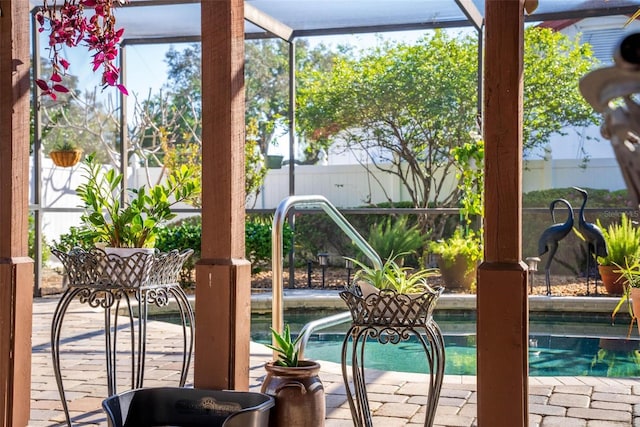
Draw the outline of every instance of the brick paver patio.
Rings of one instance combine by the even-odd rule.
[[[614,379],[590,377],[531,377],[530,382],[530,426],[551,427],[640,427],[640,379]],[[61,352],[62,372],[74,426],[106,426],[106,419],[100,406],[107,393],[104,355],[103,312],[75,302],[70,308],[63,327]],[[423,426],[426,399],[424,395],[425,375],[393,372],[371,371],[367,378],[369,397],[375,426]],[[64,425],[64,416],[53,373],[50,351],[50,330],[51,320],[57,301],[57,297],[43,297],[34,300],[31,426],[53,426]],[[150,321],[148,327],[148,344],[145,381],[145,387],[164,386],[176,386],[178,382],[182,348],[181,327],[162,322]],[[435,420],[435,426],[464,427],[476,426],[476,378],[471,376],[446,376]],[[327,406],[326,427],[353,426],[339,364],[322,361],[321,377],[325,387]],[[259,390],[264,371],[262,366],[272,355],[263,345],[251,343],[250,383],[252,390]],[[127,333],[121,333],[119,337],[124,342],[120,346],[118,385],[120,391],[128,388],[130,364],[126,343]],[[193,374],[191,369],[187,385],[192,385]]]

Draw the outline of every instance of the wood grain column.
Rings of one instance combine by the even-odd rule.
[[[250,264],[245,258],[244,123],[244,14],[243,0],[211,0],[201,2],[202,22],[202,258],[196,267],[196,308],[195,386],[199,388],[232,389],[247,390],[249,382],[250,296]]]
[[[29,2],[24,0],[0,0],[0,166],[0,260],[0,426],[9,427],[24,426],[28,425],[30,404],[32,299],[34,280],[33,262],[28,256],[27,236],[28,231],[29,135],[30,56],[29,51]]]
[[[528,326],[527,267],[521,260],[522,117],[523,75],[523,14],[524,0],[485,0],[484,138],[485,142],[485,260],[480,267],[478,275],[477,303],[478,423],[479,427],[528,427]]]

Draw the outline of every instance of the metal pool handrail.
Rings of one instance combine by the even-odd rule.
[[[381,258],[368,243],[327,198],[319,195],[307,195],[305,196],[289,196],[280,202],[274,214],[272,231],[272,327],[277,333],[282,333],[283,327],[283,288],[282,275],[283,253],[283,232],[284,224],[288,211],[295,206],[302,206],[306,208],[320,208],[346,233],[371,261],[376,268],[382,268]]]
[[[308,342],[311,336],[315,331],[324,329],[344,323],[351,320],[351,313],[348,311],[339,313],[312,321],[304,325],[299,334],[301,337],[298,345],[299,355],[299,359],[303,359],[305,350]]]

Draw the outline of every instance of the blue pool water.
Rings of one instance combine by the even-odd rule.
[[[640,376],[640,338],[635,328],[631,339],[627,340],[628,323],[621,321],[616,325],[611,325],[608,316],[584,315],[580,318],[554,317],[531,317],[529,343],[529,372],[531,376],[598,376],[627,378]],[[475,318],[472,313],[443,314],[436,311],[435,319],[444,333],[446,358],[445,373],[453,375],[476,375],[476,351]],[[374,369],[426,373],[427,367],[423,350],[416,338],[396,345],[371,342],[366,344],[365,367]],[[305,351],[306,358],[340,363],[343,339],[350,323],[346,323],[316,333],[312,337]],[[335,314],[343,311],[286,311],[284,321],[290,325],[294,335],[309,321]],[[254,314],[251,321],[251,337],[255,342],[270,343],[271,316]],[[163,318],[163,320],[179,323],[179,319]]]
[[[571,320],[550,318],[531,321],[529,343],[529,372],[531,376],[579,376],[640,377],[640,340],[636,334],[626,341],[627,324],[611,325],[605,316],[590,323],[582,319]],[[445,335],[445,352],[446,356],[445,373],[455,375],[476,375],[476,348],[475,321],[472,317],[460,315],[442,317],[437,314],[435,318]],[[428,369],[423,350],[417,339],[413,338],[405,342],[395,345],[370,342],[366,343],[365,366],[374,369],[427,373]],[[342,343],[349,323],[326,330],[313,335],[305,351],[306,358],[340,363]],[[252,319],[252,340],[265,343],[270,342],[269,327],[271,323],[270,316],[254,315]],[[292,331],[297,331],[308,321],[333,313],[315,314],[309,319],[309,313],[288,312],[285,316],[285,322],[291,324]]]

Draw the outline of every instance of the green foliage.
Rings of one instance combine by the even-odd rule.
[[[371,267],[366,264],[355,259],[349,258],[359,269],[354,273],[354,282],[362,280],[379,289],[391,289],[401,293],[419,293],[428,290],[427,278],[437,274],[437,269],[421,269],[415,270],[408,267],[403,267],[395,260],[408,254],[400,253],[394,256],[393,253],[384,263],[381,268]]]
[[[200,195],[200,179],[186,166],[173,170],[164,184],[158,184],[147,190],[144,186],[137,189],[128,189],[127,194],[130,198],[129,202],[123,205],[120,201],[124,195],[121,185],[124,175],[116,173],[114,169],[104,171],[92,154],[87,156],[83,164],[83,172],[86,182],[78,187],[76,191],[83,202],[85,210],[82,220],[93,242],[103,242],[112,247],[154,247],[158,227],[177,216],[170,209],[179,202],[190,202]]]
[[[443,181],[464,168],[455,157],[455,148],[476,143],[472,133],[477,130],[478,105],[477,98],[477,39],[473,37],[453,37],[442,31],[433,31],[412,45],[387,43],[351,56],[336,57],[331,72],[312,70],[301,73],[298,89],[297,110],[298,126],[309,144],[308,151],[324,150],[338,140],[347,147],[368,153],[372,170],[384,163],[388,172],[399,177],[415,207],[426,207],[435,200],[438,207],[460,206],[461,189],[451,192]],[[524,144],[526,151],[545,146],[553,134],[562,132],[563,127],[569,125],[580,127],[597,121],[597,116],[580,95],[576,82],[597,63],[590,50],[562,34],[531,26],[526,31],[524,82]],[[441,218],[422,216],[421,221],[422,230],[433,229],[435,236],[440,236],[444,229]],[[468,208],[479,205],[470,199]],[[458,179],[467,179],[461,172]]]
[[[467,229],[471,226],[472,218],[476,217],[481,218],[484,212],[483,196],[484,192],[484,143],[476,133],[473,133],[474,137],[474,141],[465,143],[452,149],[455,160],[460,169],[456,176],[458,180],[458,188],[461,192],[460,201],[460,215],[462,219],[463,226]]]
[[[88,229],[84,227],[75,227],[71,226],[68,232],[59,236],[60,241],[53,241],[53,247],[63,252],[68,252],[75,247],[80,247],[86,250],[90,249],[93,245],[94,241],[92,236]]]
[[[570,202],[573,207],[579,207],[582,202],[582,196],[572,188],[553,188],[555,189],[539,190],[533,191],[523,194],[523,207],[542,207],[547,208],[552,200],[559,198],[563,198]],[[627,190],[622,190],[612,191],[600,189],[585,188],[589,196],[588,207],[616,208],[632,207],[629,201]]]
[[[28,217],[28,256],[35,260],[35,240],[36,238],[35,221],[34,217],[31,213]],[[44,236],[42,236],[41,246],[41,250],[42,262],[45,262],[50,258],[51,250]]]
[[[201,257],[201,239],[202,231],[201,216],[193,217],[174,223],[167,224],[166,226],[158,228],[156,238],[155,247],[162,252],[168,252],[174,249],[181,250],[189,248],[194,250],[193,255],[187,259],[182,268],[181,275],[181,284],[186,285],[192,283],[193,273],[196,263]]]
[[[286,367],[298,367],[298,359],[299,353],[298,344],[303,335],[299,335],[296,339],[292,340],[289,324],[285,324],[284,329],[282,334],[280,334],[272,328],[270,328],[276,345],[267,344],[266,346],[278,353],[278,359],[273,363],[276,365]]]
[[[618,224],[612,223],[607,227],[603,227],[599,219],[596,220],[596,225],[602,230],[606,243],[608,254],[606,257],[598,257],[598,263],[602,265],[624,265],[630,260],[640,257],[640,228],[634,226],[632,221],[626,214],[622,213],[620,223]]]
[[[465,234],[461,228],[457,228],[451,237],[444,239],[430,242],[428,248],[431,253],[440,255],[446,264],[449,265],[454,262],[456,257],[460,255],[464,256],[467,260],[470,266],[475,265],[482,259],[483,253],[483,247],[481,238],[475,231],[470,231]]]
[[[613,271],[621,273],[625,281],[624,284],[624,291],[612,313],[612,321],[626,301],[629,314],[633,325],[633,322],[636,317],[640,317],[640,313],[634,313],[631,301],[631,288],[640,288],[640,258],[637,257],[631,260],[627,259],[624,265],[615,264],[619,269]],[[640,324],[639,326],[639,332],[640,330]]]
[[[79,149],[79,148],[78,144],[69,140],[63,140],[65,141],[60,141],[55,143],[52,148],[52,151],[73,151]]]
[[[272,218],[269,217],[265,218],[255,217],[247,220],[245,224],[245,235],[246,257],[252,264],[254,270],[271,263],[272,259]],[[293,233],[293,231],[287,222],[283,228],[283,250],[285,254],[290,252]]]
[[[386,220],[381,221],[371,227],[367,241],[371,246],[383,259],[387,259],[393,256],[393,254],[403,253],[409,255],[418,255],[425,242],[425,237],[417,225],[408,227],[408,217],[402,217],[393,222],[391,217],[387,217]]]
[[[561,33],[547,28],[529,27],[525,33],[524,72],[523,145],[526,152],[546,145],[553,134],[565,135],[564,127],[571,126],[578,128],[599,123],[599,118],[578,91],[577,81],[598,64],[588,43],[580,44],[579,38],[571,38]]]

